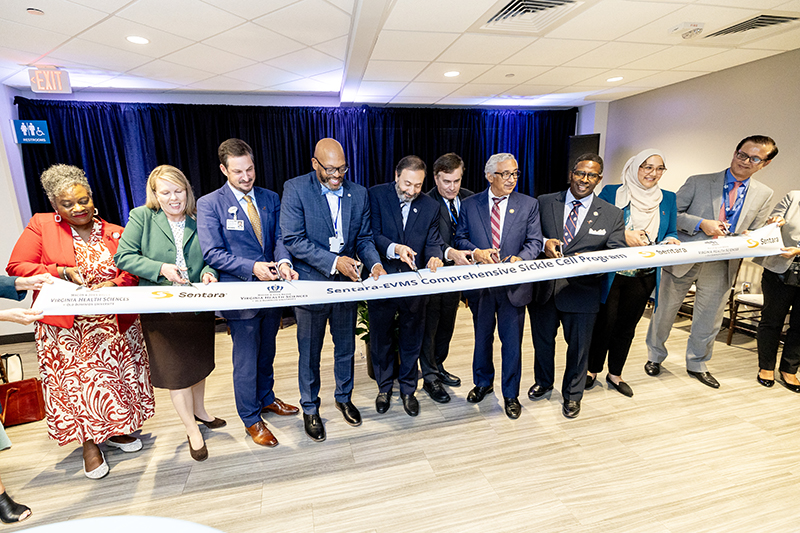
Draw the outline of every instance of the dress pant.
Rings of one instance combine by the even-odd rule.
[[[759,369],[770,370],[775,370],[778,347],[786,316],[791,310],[789,326],[786,336],[779,369],[783,372],[795,374],[800,366],[800,287],[786,285],[779,279],[777,274],[765,269],[762,275],[762,290],[764,297],[764,303],[757,332],[757,340],[759,364]]]
[[[473,385],[485,387],[493,386],[495,371],[493,361],[493,344],[496,326],[502,345],[501,349],[502,359],[501,379],[502,383],[501,389],[504,398],[518,398],[521,373],[521,346],[524,323],[524,307],[516,307],[510,303],[505,286],[481,290],[478,297],[469,299],[469,306],[472,313],[475,337],[473,360]]]
[[[558,311],[554,298],[550,297],[543,305],[533,302],[528,305],[534,349],[534,373],[535,383],[545,388],[553,387],[555,376],[555,354],[556,336],[560,322],[563,328],[565,339],[567,343],[566,366],[562,382],[561,392],[565,401],[581,401],[584,392],[588,362],[588,355],[596,313],[575,313]]]
[[[681,305],[692,284],[696,282],[696,289],[690,336],[687,343],[686,354],[686,369],[695,372],[707,372],[706,362],[711,358],[715,339],[721,327],[724,309],[732,282],[729,279],[728,261],[714,261],[703,263],[696,263],[683,277],[676,277],[667,269],[662,269],[658,303],[649,326],[646,341],[648,352],[648,359],[653,362],[662,363],[668,355],[665,345]]]
[[[426,309],[425,328],[419,360],[419,365],[422,372],[424,381],[431,382],[439,378],[439,373],[443,368],[443,363],[448,356],[450,344],[453,335],[461,293],[456,292],[429,295]]]
[[[370,340],[371,356],[375,379],[381,392],[391,392],[394,379],[398,380],[401,394],[413,394],[417,387],[417,364],[420,354],[424,330],[426,296],[418,296],[368,301],[370,321]],[[396,374],[394,365],[398,355],[395,351],[395,345],[399,350],[400,363]],[[395,324],[398,332],[397,344],[393,343]]]
[[[643,315],[647,303],[656,283],[656,271],[642,276],[632,277],[616,273],[605,303],[601,303],[593,331],[589,354],[588,371],[594,373],[602,372],[607,354],[608,358],[608,370],[611,375],[621,376],[635,333],[637,325]]]
[[[234,394],[237,411],[245,426],[249,427],[261,421],[261,409],[274,401],[275,397],[273,389],[274,383],[273,365],[276,347],[276,336],[281,322],[282,308],[266,308],[259,310],[255,318],[239,320],[229,318],[227,322],[231,332]]]
[[[350,400],[353,387],[356,318],[357,302],[340,303],[303,306],[295,307],[295,316],[297,323],[297,336],[299,357],[298,368],[298,379],[301,398],[301,406],[305,414],[317,414],[320,404],[319,394],[320,386],[320,359],[326,328],[329,321],[331,334],[334,345],[334,354],[335,400],[344,403]]]

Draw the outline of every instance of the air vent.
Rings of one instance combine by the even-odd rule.
[[[513,0],[507,3],[480,28],[486,30],[532,33],[540,32],[553,23],[586,3],[579,0]]]
[[[753,30],[780,25],[798,20],[798,17],[788,16],[766,15],[760,15],[745,21],[723,29],[709,35],[704,38],[710,38],[742,33]]]

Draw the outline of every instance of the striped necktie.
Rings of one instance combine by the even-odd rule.
[[[250,221],[254,231],[259,244],[263,247],[263,243],[261,223],[260,217],[258,211],[253,203],[252,199],[249,195],[245,195],[244,198],[247,203],[247,215]]]
[[[493,200],[494,204],[491,211],[492,246],[493,248],[499,250],[500,248],[501,233],[500,222],[500,213],[499,204],[508,197],[494,197]]]
[[[573,200],[573,207],[568,216],[565,227],[563,238],[563,246],[566,247],[574,237],[577,232],[578,216],[578,210],[581,204],[579,200]]]

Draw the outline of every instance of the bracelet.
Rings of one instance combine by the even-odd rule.
[[[60,278],[66,281],[69,281],[66,274],[66,267],[60,267],[62,268]]]

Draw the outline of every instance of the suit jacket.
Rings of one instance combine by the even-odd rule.
[[[329,239],[335,235],[329,204],[321,190],[320,182],[313,171],[285,182],[280,223],[285,245],[294,258],[294,267],[302,280],[328,280],[332,278],[331,269],[337,256],[359,257],[367,271],[381,261],[372,237],[368,194],[365,188],[348,180],[342,181],[343,194],[341,203],[343,248],[336,254],[331,252]]]
[[[770,216],[778,215],[782,216],[787,221],[781,228],[781,234],[783,241],[785,247],[796,247],[800,241],[800,190],[793,190],[786,194],[774,208]],[[754,262],[760,264],[765,268],[775,273],[781,274],[787,270],[792,262],[794,258],[785,258],[779,255],[755,258]]]
[[[694,230],[702,219],[718,220],[725,180],[726,169],[717,173],[690,176],[677,192],[677,224],[680,241],[695,241],[711,239],[701,230]],[[749,186],[734,233],[741,233],[745,230],[753,230],[762,227],[768,218],[770,201],[773,193],[772,189],[750,177]],[[676,265],[664,268],[677,277],[683,277],[695,264]],[[739,263],[738,259],[729,260],[729,279],[733,281]]]
[[[0,297],[20,301],[25,298],[27,291],[16,291],[15,286],[16,276],[0,276]]]
[[[510,255],[517,256],[524,260],[533,260],[538,256],[542,248],[542,232],[540,224],[540,214],[538,201],[524,194],[514,191],[509,195],[508,202],[500,244],[500,257],[504,258]],[[465,199],[462,203],[455,239],[455,248],[462,250],[488,249],[492,247],[491,232],[490,201],[487,189]],[[526,305],[531,299],[531,285],[527,283],[507,287],[508,298],[512,305],[519,307]],[[462,294],[468,299],[479,296],[479,291],[466,291]]]
[[[435,187],[426,194],[436,201],[439,208],[439,232],[446,249],[448,247],[452,247],[454,224],[451,217],[449,207],[445,205],[443,198],[436,187]],[[462,187],[458,192],[458,197],[461,201],[473,195],[473,192]]]
[[[65,221],[56,222],[54,213],[38,213],[33,216],[14,247],[6,271],[13,276],[31,276],[47,272],[58,278],[57,266],[75,267],[76,261],[71,226]],[[102,238],[110,253],[114,254],[117,250],[123,228],[100,219],[102,227]],[[39,322],[64,328],[71,328],[74,323],[74,315],[46,316]],[[137,277],[119,269],[117,277],[112,280],[118,286],[136,285],[139,281]],[[117,315],[118,328],[124,332],[135,321],[138,315]],[[39,292],[34,291],[34,302]]]
[[[596,196],[592,200],[589,210],[576,235],[563,250],[565,256],[586,252],[625,247],[623,211]],[[599,311],[602,275],[589,275],[538,282],[534,284],[534,300],[539,304],[545,303],[550,297],[554,297],[556,308],[561,312],[591,313]],[[539,196],[542,230],[545,239],[562,239],[564,232],[564,210],[566,191]]]
[[[405,229],[403,227],[401,209],[394,182],[373,186],[369,191],[372,231],[375,244],[387,273],[410,272],[410,267],[399,259],[389,259],[386,255],[388,246],[392,243],[407,245],[417,253],[415,262],[418,269],[425,268],[430,257],[442,258],[443,243],[439,233],[439,209],[435,201],[426,195],[420,195],[410,204]]]
[[[139,277],[140,285],[169,285],[173,283],[160,274],[161,266],[165,263],[174,265],[177,251],[172,231],[166,215],[161,209],[153,210],[143,205],[132,210],[114,258],[118,267]],[[186,216],[182,247],[190,281],[194,283],[201,282],[206,271],[217,277],[216,271],[204,263],[202,250],[197,235],[197,222],[192,216]]]
[[[197,206],[197,234],[206,264],[218,271],[220,281],[257,281],[258,279],[253,273],[253,267],[256,262],[266,262],[290,260],[289,254],[284,246],[278,222],[280,215],[280,203],[278,195],[272,191],[258,187],[252,189],[259,212],[263,245],[259,243],[245,211],[240,205],[230,187],[226,182],[221,188],[198,199]],[[242,320],[253,318],[258,313],[258,309],[235,311],[220,311],[221,316],[227,319]],[[244,231],[228,229],[227,221],[233,219],[234,215],[228,211],[232,206],[236,208],[236,217],[244,222]]]

